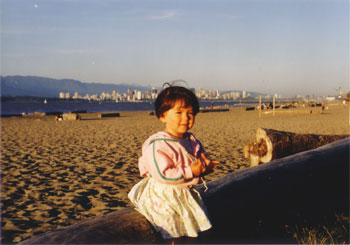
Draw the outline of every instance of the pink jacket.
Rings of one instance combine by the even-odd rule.
[[[205,151],[199,140],[196,139],[192,133],[188,133],[187,132],[193,154],[189,153],[183,145],[180,144],[181,140],[165,132],[161,131],[147,138],[143,145],[142,150],[142,155],[139,159],[139,168],[141,176],[145,177],[148,176],[153,178],[162,183],[175,185],[179,185],[183,187],[187,187],[193,185],[198,184],[199,180],[199,177],[194,177],[190,168],[191,163],[196,161],[197,158],[200,158],[200,154]]]

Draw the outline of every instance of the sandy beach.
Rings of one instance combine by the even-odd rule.
[[[53,116],[1,118],[1,159],[2,181],[1,197],[2,231],[2,243],[19,242],[47,231],[64,227],[82,220],[102,215],[131,205],[127,197],[128,190],[141,179],[137,166],[142,144],[151,134],[164,129],[162,123],[154,116],[149,115],[149,112],[121,112],[120,117],[99,119],[83,117],[77,121],[55,121]],[[335,103],[328,104],[326,110],[321,113],[321,107],[306,108],[301,110],[312,110],[312,114],[301,113],[300,109],[290,109],[284,112],[278,112],[273,117],[271,113],[262,113],[260,118],[258,110],[246,111],[242,108],[232,108],[227,112],[198,113],[192,132],[200,139],[212,160],[219,160],[220,164],[214,173],[207,176],[206,180],[212,180],[232,172],[249,167],[249,161],[243,157],[243,147],[253,141],[256,129],[260,127],[305,134],[349,134],[349,105]]]

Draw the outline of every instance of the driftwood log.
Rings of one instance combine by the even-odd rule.
[[[206,204],[213,227],[207,234],[201,235],[191,243],[290,243],[295,241],[286,231],[286,225],[302,224],[307,220],[317,222],[328,215],[334,217],[336,212],[349,216],[349,159],[350,137],[326,145],[319,148],[272,161],[270,164],[265,164],[235,172],[208,183],[208,191],[204,192],[202,186],[197,187]],[[22,242],[22,244],[83,244],[156,243],[163,242],[144,217],[132,208],[128,208],[70,226],[60,230],[48,232]]]
[[[203,113],[210,112],[224,112],[229,111],[229,108],[216,108],[212,109],[202,109],[199,111]]]
[[[304,134],[298,134],[290,132],[279,131],[271,129],[258,128],[256,134],[253,144],[249,144],[244,147],[244,157],[250,160],[250,166],[256,166],[260,163],[266,163],[272,160],[280,158],[291,155],[296,153],[313,149],[343,138],[349,137],[349,135],[326,135]]]
[[[120,117],[120,113],[116,112],[118,113],[99,113],[98,116],[99,118],[108,117]]]
[[[76,113],[63,113],[62,115],[62,119],[65,120],[79,120],[80,118],[80,116]]]

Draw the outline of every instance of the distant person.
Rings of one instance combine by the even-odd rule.
[[[192,187],[203,180],[202,176],[207,173],[211,172],[219,161],[211,161],[207,159],[205,150],[200,142],[192,133],[187,131],[193,127],[196,115],[199,111],[199,103],[194,93],[186,88],[178,86],[171,86],[162,90],[155,102],[155,107],[156,115],[165,125],[165,130],[154,134],[147,139],[143,145],[142,150],[142,155],[139,159],[139,168],[141,176],[145,178],[132,188],[128,196],[139,212],[145,216],[158,232],[170,243],[179,242],[181,237],[197,237],[199,232],[207,230],[211,228],[211,224],[209,220],[205,206],[199,193]]]
[[[63,120],[61,113],[60,115],[56,115],[55,120],[58,121],[62,121],[62,118]]]

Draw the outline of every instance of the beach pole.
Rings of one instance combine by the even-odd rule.
[[[259,96],[259,117],[261,117],[261,96]]]
[[[275,114],[275,94],[273,97],[273,117]]]

